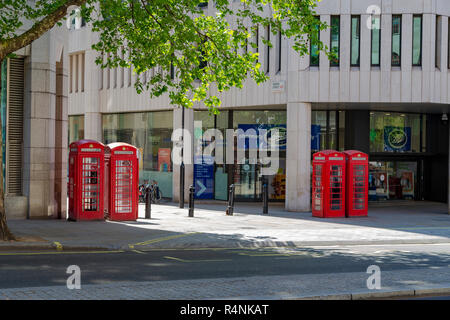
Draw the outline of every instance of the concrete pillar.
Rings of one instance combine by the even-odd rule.
[[[29,203],[28,218],[34,218],[55,217],[57,210],[57,204],[55,200],[55,132],[56,102],[56,70],[55,62],[49,59],[50,37],[48,32],[32,44],[32,55],[25,62],[25,72],[26,76],[25,87],[24,118],[24,131],[23,192],[28,198]]]
[[[311,150],[311,103],[290,103],[287,104],[287,144],[286,167],[286,197],[285,206],[286,210],[291,211],[305,212],[310,211],[310,192]]]
[[[67,195],[67,184],[65,178],[67,174],[68,142],[68,104],[67,87],[68,79],[67,70],[64,66],[64,61],[56,62],[56,107],[55,130],[55,183],[56,217],[66,219]]]
[[[85,97],[84,116],[85,114],[84,133],[84,138],[102,141],[102,118],[101,116],[99,98],[100,72],[88,72],[84,74],[85,80],[84,92]],[[95,64],[95,60],[98,54],[97,51],[89,50],[85,52],[85,66],[86,70],[96,70],[100,67]]]
[[[194,121],[194,114],[193,109],[184,109],[184,128],[191,134],[184,137],[185,141],[185,146],[190,145],[191,148],[190,153],[192,156],[193,152],[193,143]],[[184,197],[186,203],[189,199],[189,187],[193,182],[194,179],[193,174],[193,157],[191,157],[189,163],[185,163],[185,180]],[[180,184],[180,166],[174,164],[173,171],[173,202],[179,202]],[[173,127],[175,131],[178,128],[182,128],[182,113],[183,113],[181,108],[175,108],[173,116]],[[187,139],[191,139],[191,143],[189,144]]]

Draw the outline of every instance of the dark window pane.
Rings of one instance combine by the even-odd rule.
[[[320,32],[319,21],[317,22],[316,29],[317,33],[312,35],[311,34],[310,45],[310,66],[319,66],[319,48],[318,43],[320,40]],[[318,17],[317,19],[318,21],[320,19]]]
[[[351,65],[354,66],[359,66],[360,60],[360,17],[352,17],[351,30]]]
[[[400,66],[401,64],[401,16],[393,16],[392,25],[392,66]]]
[[[373,17],[372,21],[371,50],[371,62],[372,66],[379,66],[380,64],[380,51],[381,39],[380,24],[381,22],[379,17]]]
[[[413,65],[417,66],[421,66],[422,54],[422,16],[414,16],[413,21]]]
[[[331,51],[334,55],[334,57],[331,61],[331,66],[339,66],[339,59],[340,37],[340,17],[338,16],[335,16],[331,17]]]

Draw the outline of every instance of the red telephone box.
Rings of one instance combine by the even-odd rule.
[[[103,182],[104,150],[104,144],[93,140],[80,140],[70,144],[69,149],[69,220],[104,220],[103,203],[103,198],[104,186]]]
[[[312,215],[316,217],[321,217],[325,218],[332,217],[345,217],[345,173],[346,163],[344,154],[333,150],[327,150],[318,152],[313,155],[312,193]]]
[[[136,220],[138,217],[138,202],[139,190],[138,186],[139,172],[139,165],[137,148],[129,144],[120,142],[108,144],[105,149],[105,174],[109,176],[107,177],[108,184],[105,198],[106,206],[107,218],[111,220],[122,221]]]
[[[346,217],[363,216],[368,216],[368,183],[369,161],[368,155],[362,152],[354,150],[343,151],[346,157]]]

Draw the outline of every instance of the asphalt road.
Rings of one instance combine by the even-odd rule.
[[[382,271],[390,271],[412,269],[428,269],[432,272],[439,272],[438,267],[450,267],[450,244],[428,244],[426,245],[391,245],[297,248],[245,249],[164,250],[100,252],[87,252],[83,253],[71,252],[0,253],[0,288],[15,288],[65,285],[68,275],[66,271],[69,265],[79,265],[83,284],[103,284],[121,281],[147,281],[259,276],[302,274],[318,274],[348,272],[366,272],[368,266],[374,264],[379,265]]]

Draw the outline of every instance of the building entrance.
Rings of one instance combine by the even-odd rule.
[[[416,200],[417,198],[418,183],[417,174],[418,165],[417,161],[372,161],[369,165],[369,201],[388,200]]]

